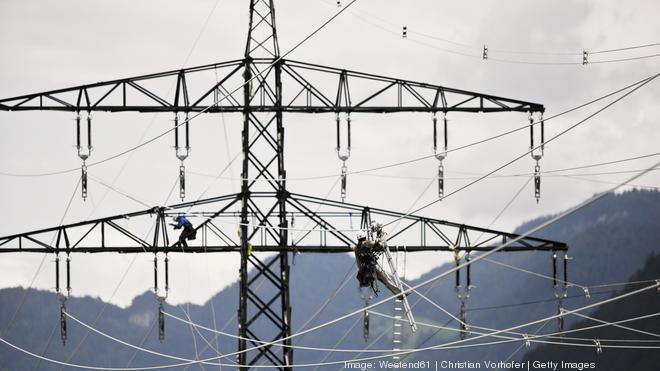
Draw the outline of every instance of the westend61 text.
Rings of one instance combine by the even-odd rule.
[[[344,366],[346,369],[357,370],[366,371],[364,370],[377,369],[431,369],[432,365],[431,361],[400,362],[386,361],[380,361],[378,362],[345,362]],[[433,364],[434,369],[436,364]]]

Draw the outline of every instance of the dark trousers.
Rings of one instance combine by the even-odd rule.
[[[184,227],[179,237],[179,242],[182,247],[188,247],[186,240],[195,235],[196,234],[194,228],[188,227]]]

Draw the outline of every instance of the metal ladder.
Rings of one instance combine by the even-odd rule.
[[[384,253],[390,268],[395,284],[399,289],[400,291],[404,291],[403,285],[401,281],[397,270],[394,264],[391,253],[387,244],[384,244]],[[403,297],[402,299],[396,298],[396,301],[400,301],[403,306],[403,310],[405,314],[413,332],[417,331],[417,326],[414,318],[412,314],[410,306],[406,295],[402,295]],[[395,317],[400,317],[400,315],[395,315]]]
[[[400,353],[403,336],[402,314],[404,310],[403,301],[396,297],[393,308],[394,310],[393,316],[392,343],[393,343],[392,352],[393,352],[392,359],[395,362],[399,362],[401,359],[398,353]],[[401,279],[405,279],[405,260],[402,267],[400,259],[401,255],[397,246],[395,249],[395,257],[396,275]]]

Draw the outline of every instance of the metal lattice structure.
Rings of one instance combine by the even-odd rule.
[[[351,233],[340,228],[348,219],[359,218],[361,227],[368,227],[373,216],[382,222],[401,218],[403,228],[388,238],[391,244],[406,245],[406,251],[487,251],[496,243],[511,241],[518,235],[441,220],[292,193],[287,190],[284,157],[284,129],[283,114],[291,112],[304,113],[485,112],[544,112],[544,105],[423,83],[295,61],[280,58],[273,0],[251,0],[248,36],[243,59],[14,97],[0,100],[0,111],[49,110],[79,113],[96,111],[117,112],[123,111],[188,113],[199,112],[219,113],[240,112],[243,116],[242,147],[242,183],[240,193],[140,211],[8,236],[0,238],[0,252],[81,253],[240,252],[239,351],[238,364],[244,369],[263,361],[287,371],[293,365],[291,340],[283,340],[284,347],[265,346],[255,350],[244,351],[261,343],[286,339],[291,335],[291,310],[289,296],[289,258],[296,252],[335,253],[352,251],[354,239]],[[185,213],[205,218],[196,227],[200,237],[185,250],[178,247],[166,228],[166,217]],[[564,243],[526,236],[502,251],[565,251],[567,247]],[[152,239],[146,240],[138,236],[137,226],[156,222]],[[311,231],[298,233],[298,239],[293,237],[295,219],[309,222]],[[176,80],[176,94],[170,99],[166,98],[164,86]],[[258,290],[253,283],[263,277],[270,288]],[[242,94],[228,95],[230,87],[242,85]],[[480,244],[473,243],[477,235],[485,236]],[[240,228],[239,236],[229,232]],[[320,206],[325,207],[323,212],[314,211]]]

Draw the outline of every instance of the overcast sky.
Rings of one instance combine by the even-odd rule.
[[[503,59],[533,62],[580,62],[582,48],[594,51],[658,42],[660,5],[657,1],[440,1],[435,0],[395,1],[360,0],[288,58],[543,103],[549,116],[659,72],[660,57],[627,62],[583,65],[520,64],[493,60]],[[241,58],[246,37],[248,8],[247,1],[228,0],[168,1],[35,1],[1,0],[0,9],[0,98],[76,85]],[[653,82],[547,147],[541,169],[551,170],[654,153],[659,150],[660,132],[657,127],[659,82]],[[79,167],[75,149],[75,128],[72,113],[34,112],[0,112],[0,172],[37,173]],[[354,115],[353,150],[348,169],[361,169],[421,157],[431,153],[431,115],[399,114],[391,115]],[[58,225],[80,174],[76,172],[48,177],[0,177],[0,203],[3,214],[0,236]],[[171,135],[132,154],[90,169],[90,174],[152,205],[164,204],[178,171]],[[91,295],[123,305],[152,286],[152,255],[139,255],[115,295],[111,296],[133,256],[73,256],[73,294]],[[337,174],[341,166],[334,152],[333,115],[285,115],[288,177]],[[432,159],[379,172],[401,178],[350,176],[347,201],[406,212],[428,184],[436,172],[437,162]],[[582,176],[590,181],[561,177],[544,177],[541,203],[536,204],[530,184],[493,227],[510,231],[525,220],[563,210],[629,176],[625,175]],[[238,255],[173,256],[170,302],[200,302],[238,278]],[[518,177],[486,180],[424,210],[422,214],[468,224],[486,226],[527,179]],[[240,114],[202,116],[191,125],[193,151],[186,163],[190,171],[216,175],[240,149]],[[119,152],[171,127],[171,115],[96,113],[94,117],[94,161]],[[461,172],[485,173],[528,150],[527,131],[451,154],[444,163],[448,178],[464,176]],[[334,1],[314,0],[277,1],[277,21],[281,51],[286,51],[338,10]],[[526,124],[526,113],[450,115],[450,148],[459,146]],[[77,194],[63,221],[71,222],[143,209],[140,205],[90,180],[90,198],[84,203]],[[28,286],[43,256],[4,254],[0,255],[1,287]],[[207,197],[239,191],[238,183],[188,175],[189,195],[195,197],[208,188]],[[449,255],[424,253],[408,258],[408,274],[411,279],[448,260]],[[291,181],[288,185],[292,191],[325,197],[335,179],[313,181]],[[555,134],[596,110],[600,103],[547,123],[547,136]],[[660,47],[589,56],[594,61],[658,54]],[[658,158],[580,171],[584,173],[642,169]],[[49,255],[33,287],[53,289],[53,262]],[[505,174],[527,173],[533,169],[533,160],[527,157],[501,172]],[[636,181],[639,185],[659,186],[660,177],[654,173]],[[489,61],[449,52],[480,55],[483,44],[489,45]],[[417,205],[434,200],[438,192],[433,184]],[[577,53],[569,57],[502,51]],[[447,192],[460,187],[466,180],[447,181]],[[239,164],[232,167],[226,176],[239,176]],[[407,25],[409,38],[400,38],[402,25]],[[339,189],[335,189],[330,198],[339,199]]]

